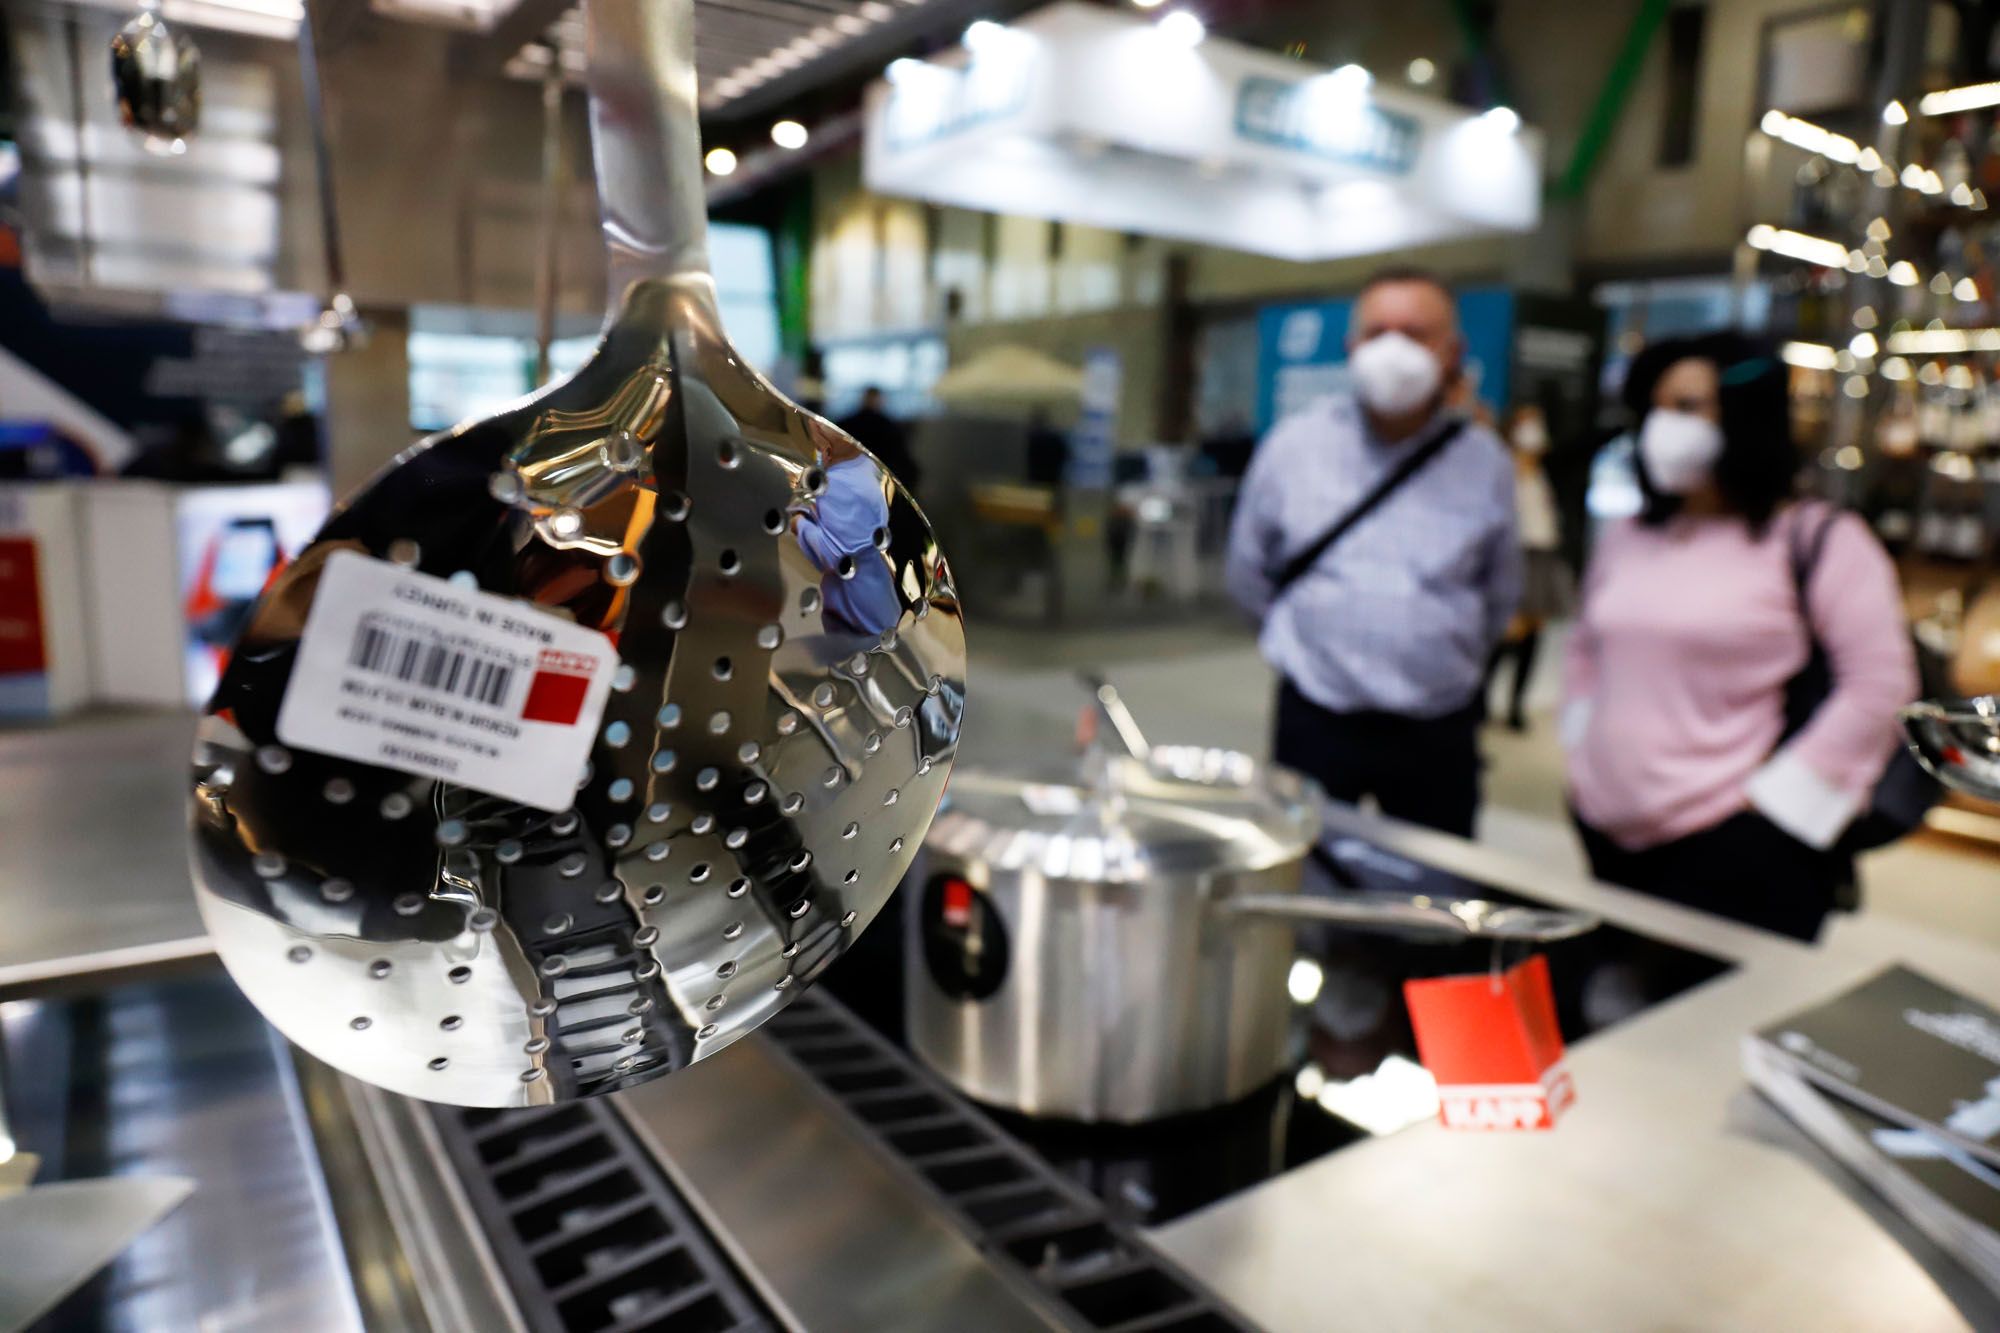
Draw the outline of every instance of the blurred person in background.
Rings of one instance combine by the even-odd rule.
[[[1527,729],[1525,702],[1545,625],[1568,614],[1573,600],[1572,578],[1560,552],[1560,529],[1555,496],[1544,468],[1549,441],[1545,417],[1540,406],[1524,405],[1513,412],[1506,438],[1513,451],[1515,514],[1524,572],[1522,598],[1502,640],[1490,656],[1481,694],[1484,700],[1503,663],[1512,667],[1506,725],[1517,733]]]
[[[878,386],[865,387],[858,410],[836,424],[866,448],[908,490],[915,494],[920,478],[920,471],[910,450],[905,426],[886,412],[884,393]]]
[[[1894,565],[1860,517],[1790,500],[1798,462],[1790,430],[1785,368],[1768,346],[1734,333],[1656,343],[1634,362],[1625,396],[1642,418],[1635,446],[1644,505],[1638,517],[1608,524],[1592,554],[1565,666],[1563,732],[1571,804],[1595,877],[1799,938],[1813,940],[1853,866],[1836,841],[1867,802],[1897,743],[1896,711],[1917,692],[1918,679]],[[1832,689],[1795,734],[1785,736],[1787,686],[1806,664],[1815,641],[1826,654]]]
[[[1511,466],[1493,433],[1445,409],[1461,378],[1463,351],[1452,294],[1433,274],[1397,267],[1373,275],[1356,299],[1348,338],[1353,392],[1324,399],[1276,424],[1256,451],[1242,485],[1230,537],[1225,577],[1233,598],[1261,620],[1261,652],[1280,675],[1273,756],[1318,780],[1333,797],[1353,803],[1371,795],[1386,814],[1464,836],[1472,834],[1479,798],[1478,693],[1489,652],[1514,611],[1520,580]]]

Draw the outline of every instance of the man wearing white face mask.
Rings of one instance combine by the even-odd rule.
[[[1357,296],[1348,337],[1352,393],[1326,399],[1278,423],[1261,443],[1245,476],[1232,526],[1226,576],[1233,597],[1261,620],[1260,648],[1281,676],[1274,741],[1276,761],[1314,776],[1337,800],[1372,798],[1390,815],[1469,837],[1479,799],[1476,696],[1488,654],[1513,612],[1520,588],[1520,558],[1514,535],[1514,481],[1506,452],[1491,432],[1446,410],[1461,379],[1463,350],[1452,295],[1433,274],[1401,267],[1376,273]]]

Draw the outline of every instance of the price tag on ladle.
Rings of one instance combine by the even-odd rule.
[[[442,780],[552,811],[566,809],[574,797],[619,659],[608,637],[532,606],[351,552],[334,553],[323,567],[277,725],[284,744]]]

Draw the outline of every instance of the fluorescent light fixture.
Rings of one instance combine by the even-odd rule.
[[[1884,165],[1883,160],[1873,147],[1863,147],[1855,164],[1861,170],[1872,173],[1880,169]]]
[[[879,23],[892,17],[895,11],[893,6],[882,0],[867,0],[857,11],[860,17],[872,23]]]
[[[1905,381],[1911,377],[1911,371],[1908,362],[1900,357],[1890,357],[1884,361],[1880,369],[1884,378],[1893,381]]]
[[[1851,250],[1847,256],[1844,267],[1848,272],[1858,274],[1865,272],[1868,264],[1867,256],[1861,250]]]
[[[1781,359],[1790,365],[1806,369],[1831,370],[1836,366],[1837,353],[1833,347],[1822,344],[1793,341],[1782,344],[1780,351]]]
[[[1206,36],[1206,27],[1202,20],[1191,12],[1184,10],[1174,10],[1163,16],[1156,25],[1157,31],[1170,42],[1191,49],[1200,45]]]
[[[1891,283],[1899,286],[1912,287],[1918,285],[1920,278],[1913,264],[1906,260],[1898,262],[1890,267],[1886,276]]]
[[[1968,182],[1961,181],[1951,189],[1949,196],[1950,200],[1953,204],[1963,207],[1969,207],[1973,201],[1973,192]]]
[[[1760,127],[1765,133],[1806,151],[1822,155],[1838,163],[1853,165],[1858,163],[1862,154],[1862,148],[1853,139],[1832,132],[1809,121],[1789,116],[1772,108],[1760,119]]]
[[[1134,4],[1140,9],[1149,10],[1157,8],[1164,0],[1134,0]]]
[[[1857,334],[1850,342],[1848,349],[1855,357],[1866,359],[1875,357],[1879,350],[1879,344],[1873,334],[1865,331]]]
[[[725,147],[717,147],[708,151],[704,158],[704,165],[711,174],[720,177],[725,177],[733,173],[737,168],[738,160],[734,152]]]
[[[1406,78],[1412,84],[1418,86],[1427,86],[1435,79],[1437,71],[1434,62],[1425,57],[1417,57],[1409,62],[1406,68]]]
[[[1883,107],[1881,118],[1883,123],[1893,125],[1901,125],[1907,123],[1909,116],[1907,110],[1900,100],[1892,100]]]
[[[1858,374],[1849,376],[1843,383],[1843,391],[1847,397],[1857,399],[1866,397],[1868,393],[1867,377]]]
[[[1919,109],[1924,115],[1935,116],[1946,115],[1987,106],[2000,105],[2000,82],[1990,82],[1928,93],[1919,102]]]
[[[1980,293],[1976,282],[1970,277],[1960,278],[1953,290],[1953,294],[1959,301],[1971,303],[1980,300]]]
[[[1849,248],[1835,241],[1760,224],[1751,228],[1746,238],[1751,247],[1826,267],[1845,267],[1849,260]]]
[[[2000,351],[2000,328],[1974,329],[1940,329],[1908,330],[1891,334],[1887,340],[1888,351],[1903,356],[1949,355],[1971,351]],[[1926,379],[1921,372],[1919,378],[1928,383],[1939,383],[1941,379]]]
[[[1479,121],[1504,133],[1512,133],[1518,129],[1521,123],[1519,115],[1511,107],[1500,105],[1488,109],[1479,116]]]
[[[856,14],[843,14],[835,18],[830,26],[839,33],[847,35],[857,35],[866,31],[869,25],[868,20]]]
[[[1297,958],[1292,963],[1287,980],[1288,993],[1296,1004],[1309,1005],[1316,1000],[1323,986],[1324,974],[1320,964],[1309,958]]]
[[[885,71],[885,76],[892,84],[901,84],[921,75],[926,67],[924,62],[911,57],[904,56],[892,61]]]
[[[1365,90],[1373,84],[1373,76],[1366,68],[1354,63],[1346,63],[1333,70],[1327,77],[1339,86],[1356,91]]]
[[[809,135],[807,129],[798,121],[787,119],[778,121],[771,127],[770,134],[773,143],[782,149],[795,150],[803,147],[808,141]]]

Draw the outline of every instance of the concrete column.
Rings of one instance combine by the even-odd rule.
[[[335,499],[346,496],[411,442],[408,346],[409,318],[406,308],[363,308],[360,314],[369,331],[366,342],[329,357],[325,364],[326,404],[325,434],[329,475]]]

